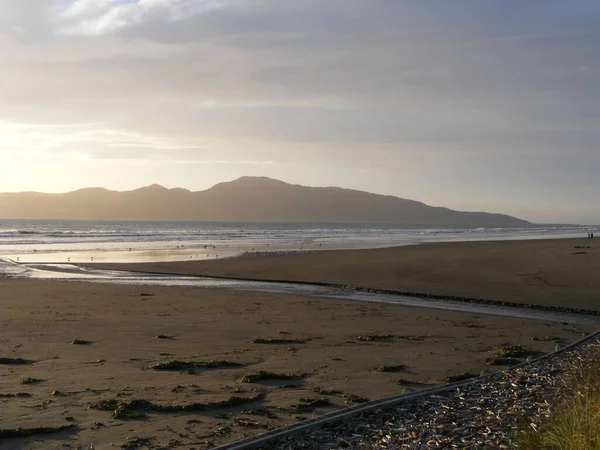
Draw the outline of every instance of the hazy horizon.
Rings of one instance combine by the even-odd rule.
[[[600,3],[590,0],[548,0],[434,1],[341,0],[281,2],[272,0],[0,0],[0,47],[3,57],[0,90],[0,192],[68,192],[91,186],[123,191],[155,184],[198,191],[244,176],[263,176],[305,186],[334,186],[405,198],[457,210],[500,212],[538,223],[600,224],[600,176],[600,75]]]

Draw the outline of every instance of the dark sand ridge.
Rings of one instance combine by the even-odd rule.
[[[508,342],[539,352],[552,352],[557,342],[565,343],[576,340],[587,330],[564,325],[472,314],[274,294],[197,289],[25,280],[0,280],[0,358],[21,358],[32,363],[0,366],[0,429],[51,427],[74,424],[78,427],[50,437],[0,440],[0,449],[29,449],[110,448],[138,442],[129,438],[151,439],[139,448],[166,448],[203,449],[346,406],[344,396],[313,393],[315,387],[376,399],[439,383],[441,378],[468,372],[476,374],[501,368],[483,363],[498,345]],[[223,401],[235,396],[246,398],[264,394],[258,401],[243,406],[212,411],[150,411],[144,420],[126,420],[111,417],[113,411],[97,411],[89,406],[104,400],[145,400],[155,402],[155,407]],[[203,362],[222,360],[243,365],[231,368],[197,369],[189,375],[187,368],[171,372],[148,370],[149,366],[167,360]],[[304,376],[299,380],[241,383],[242,376],[260,371]],[[332,404],[298,411],[292,409],[304,399],[326,399]],[[299,343],[263,344],[248,342],[257,338],[295,340]],[[359,335],[391,335],[383,340],[361,341]],[[263,407],[270,417],[240,412]],[[398,373],[373,370],[381,366],[397,367]],[[27,378],[43,380],[35,384],[21,384]],[[30,398],[6,397],[18,393],[31,394]],[[71,345],[74,340],[90,341],[89,345]],[[398,385],[401,378],[419,384]]]
[[[286,256],[246,256],[228,260],[137,264],[101,264],[96,267],[180,274],[329,283],[369,288],[474,298],[547,306],[600,311],[600,240],[573,239],[549,240],[439,243],[405,247],[365,250],[326,251]]]

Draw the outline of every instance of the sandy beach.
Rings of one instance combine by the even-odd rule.
[[[103,264],[98,267],[166,273],[330,283],[368,288],[485,299],[499,301],[600,311],[600,240],[576,239],[549,239],[547,240],[437,243],[393,248],[365,250],[316,251],[304,254],[273,256],[259,255],[213,261],[206,261],[136,264]]]
[[[137,0],[0,0],[0,450],[241,450],[320,450],[513,449],[522,435],[552,446],[552,421],[595,391],[586,387],[600,384],[587,380],[600,348],[600,101],[600,1],[551,2],[443,1]],[[600,442],[600,430],[576,418],[593,436],[573,431],[566,441]],[[323,445],[312,437],[327,432]]]
[[[496,347],[507,342],[523,346],[536,354],[553,351],[557,342],[565,343],[579,338],[585,330],[571,326],[431,310],[258,293],[213,291],[197,289],[123,286],[24,280],[2,280],[1,358],[22,358],[27,364],[0,364],[0,391],[2,406],[2,429],[48,427],[75,425],[73,429],[46,437],[0,440],[5,449],[113,448],[140,442],[139,448],[205,448],[354,404],[360,397],[371,400],[443,383],[442,378],[467,372],[477,374],[502,368],[484,363]],[[105,402],[153,401],[156,405],[195,406],[199,411],[132,411],[145,416],[129,420],[111,418],[118,406]],[[231,363],[232,367],[185,367],[167,371],[150,370],[153,365],[166,361]],[[273,380],[243,383],[243,377],[260,371],[294,376],[288,380]],[[246,398],[237,407],[202,407],[197,404],[226,401],[234,397]],[[323,406],[311,407],[306,401],[323,399]],[[259,343],[258,339],[279,339],[282,343]],[[314,392],[318,390],[338,391],[332,396]],[[25,379],[42,380],[23,385]],[[104,403],[107,410],[92,409]]]
[[[351,405],[445,383],[445,378],[466,373],[476,375],[502,369],[503,365],[489,365],[498,348],[507,344],[522,346],[531,357],[549,352],[593,330],[562,324],[417,308],[275,294],[173,287],[155,287],[30,280],[0,280],[0,389],[1,415],[0,438],[21,429],[71,426],[61,432],[18,439],[0,439],[2,449],[151,448],[205,449]],[[208,263],[164,263],[117,267],[131,269],[326,282],[522,301],[525,294],[530,301],[593,308],[597,292],[598,248],[575,249],[591,242],[565,241],[447,244],[384,250],[326,252],[276,257],[254,256]]]

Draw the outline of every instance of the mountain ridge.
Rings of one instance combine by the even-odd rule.
[[[11,219],[69,219],[92,220],[187,220],[224,221],[345,223],[352,222],[390,223],[420,227],[491,227],[530,226],[530,222],[504,214],[483,212],[458,211],[439,206],[431,206],[419,201],[388,195],[383,195],[332,186],[326,187],[314,187],[292,184],[266,177],[251,177],[245,176],[232,181],[219,183],[203,191],[192,191],[181,188],[167,188],[158,184],[154,184],[127,191],[116,191],[98,187],[86,188],[60,194],[46,194],[33,192],[11,193],[0,193],[0,218]]]

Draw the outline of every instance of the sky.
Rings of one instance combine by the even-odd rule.
[[[154,183],[198,191],[241,176],[267,176],[296,184],[344,187],[412,199],[460,210],[502,212],[537,222],[600,224],[600,1],[592,0],[225,0],[0,0],[0,192],[64,192],[92,185],[125,191]]]

